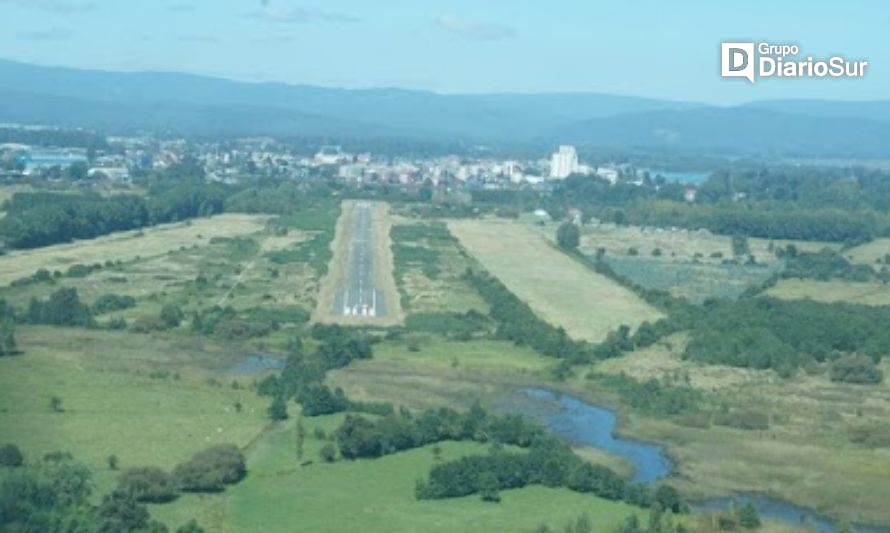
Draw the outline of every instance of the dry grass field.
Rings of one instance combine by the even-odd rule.
[[[492,274],[499,278],[513,293],[526,302],[544,319],[555,325],[563,327],[571,337],[595,342],[603,340],[608,332],[624,324],[635,327],[645,320],[655,321],[663,315],[631,292],[557,250],[539,233],[521,223],[497,220],[455,221],[449,223],[449,228],[467,250]]]
[[[810,299],[822,302],[836,302],[841,301],[860,304],[877,306],[890,305],[890,285],[879,282],[856,282],[840,280],[825,281],[790,279],[780,280],[776,286],[769,289],[765,294],[783,299]]]
[[[270,217],[258,215],[232,214],[223,214],[208,218],[200,218],[185,222],[162,225],[147,229],[116,233],[94,239],[45,247],[40,249],[15,251],[0,257],[0,285],[6,285],[15,280],[32,275],[39,269],[64,271],[73,264],[84,264],[103,263],[108,260],[117,261],[129,261],[138,258],[147,259],[178,249],[207,244],[213,237],[230,237],[249,234],[261,231]]]
[[[890,252],[890,239],[884,238],[880,238],[867,243],[850,249],[844,252],[844,256],[853,262],[873,266],[880,260],[883,260]]]

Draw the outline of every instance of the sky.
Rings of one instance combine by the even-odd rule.
[[[0,0],[0,58],[38,64],[125,71],[146,70],[187,72],[250,81],[268,81],[350,88],[395,87],[450,93],[539,92],[598,92],[730,105],[755,100],[789,98],[861,100],[888,99],[890,89],[890,1],[758,1],[735,2],[667,0],[185,0]],[[798,44],[805,54],[820,58],[839,54],[851,59],[870,61],[864,79],[769,79],[752,85],[742,78],[720,78],[720,44],[723,40]]]

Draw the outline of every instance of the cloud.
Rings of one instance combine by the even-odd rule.
[[[465,38],[477,41],[492,41],[508,39],[515,36],[515,32],[512,28],[498,23],[482,21],[475,21],[452,15],[444,15],[436,18],[436,25],[443,30]]]
[[[195,4],[185,3],[181,3],[177,4],[172,4],[168,6],[168,10],[175,12],[191,12],[196,11],[197,7]]]
[[[13,6],[29,8],[65,15],[92,12],[97,10],[98,6],[95,2],[89,1],[63,0],[0,0],[0,6]]]
[[[71,39],[75,34],[72,30],[60,28],[51,28],[53,29],[48,29],[28,31],[20,31],[15,34],[15,38],[19,40],[39,42],[44,42],[65,41]]]
[[[516,33],[514,29],[508,26],[493,22],[469,20],[464,18],[452,15],[444,15],[436,18],[436,25],[441,29],[450,33],[469,39],[477,41],[495,41],[508,39],[514,37]]]
[[[272,0],[261,0],[261,5],[259,9],[248,14],[249,18],[282,24],[299,24],[315,22],[338,23],[352,23],[361,22],[362,18],[349,14],[332,12],[310,7],[286,6],[273,5]]]

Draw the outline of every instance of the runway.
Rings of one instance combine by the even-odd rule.
[[[375,211],[369,202],[356,202],[352,215],[347,261],[344,271],[344,276],[335,292],[331,311],[334,316],[367,317],[379,317],[387,315],[387,304],[383,290],[375,285],[375,269],[380,267],[375,265],[374,242],[374,218]]]

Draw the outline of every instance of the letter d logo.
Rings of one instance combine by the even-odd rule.
[[[733,77],[740,77],[747,78],[752,84],[755,82],[754,71],[755,60],[754,57],[754,42],[742,43],[729,43],[725,42],[721,44],[721,76],[726,78]]]

